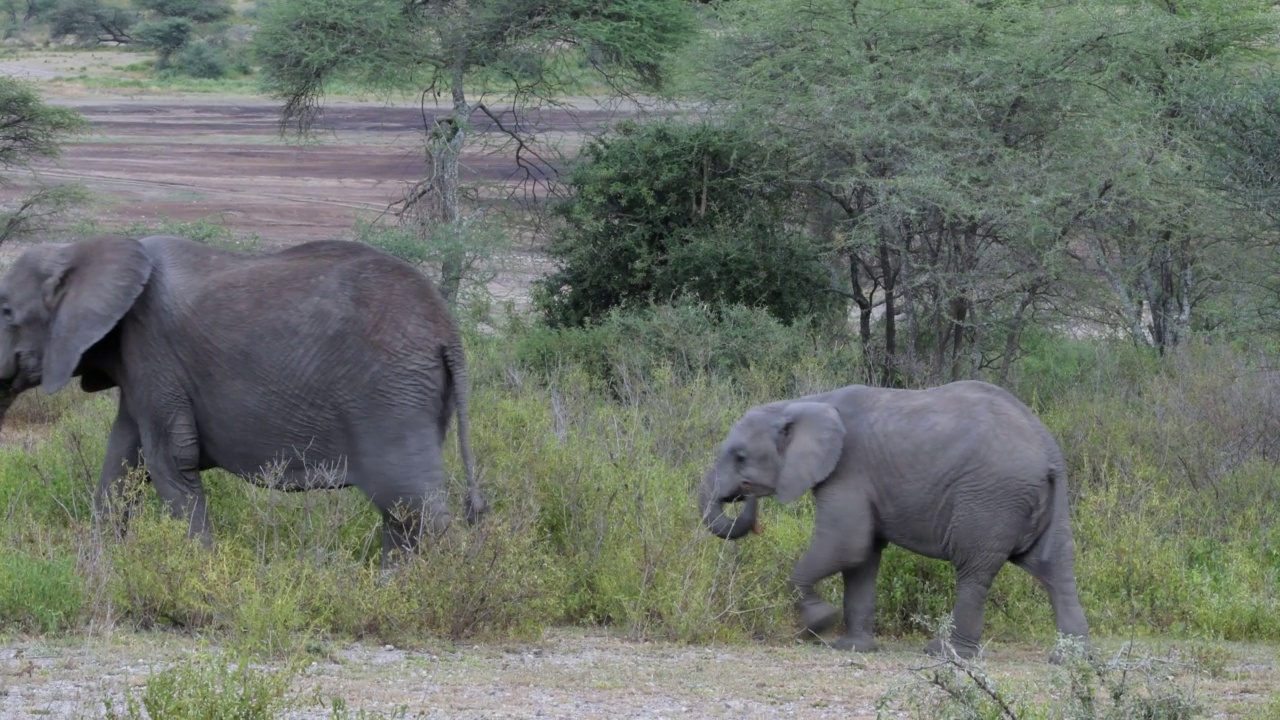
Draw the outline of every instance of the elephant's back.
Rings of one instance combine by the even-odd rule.
[[[148,302],[164,311],[152,312],[151,323],[163,330],[169,349],[185,368],[192,393],[207,388],[241,388],[260,398],[260,404],[284,404],[328,427],[340,420],[336,415],[368,412],[365,406],[434,410],[445,381],[443,350],[458,332],[431,282],[404,261],[358,243],[330,241],[301,245],[278,253],[242,256],[208,265],[197,264],[187,247],[168,248],[147,291]]]

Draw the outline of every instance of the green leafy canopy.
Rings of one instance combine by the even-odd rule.
[[[285,117],[304,129],[327,82],[340,78],[377,90],[441,89],[458,99],[463,78],[482,70],[508,71],[519,65],[524,76],[516,92],[549,97],[567,86],[562,66],[565,51],[576,48],[589,54],[591,67],[619,88],[656,89],[665,79],[663,59],[668,50],[692,37],[697,24],[690,8],[679,0],[623,0],[615,2],[580,0],[502,0],[426,2],[407,0],[275,0],[263,9],[254,45],[263,66],[264,91],[286,100]]]

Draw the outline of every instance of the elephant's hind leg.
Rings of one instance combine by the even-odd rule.
[[[990,586],[1007,559],[999,556],[989,555],[968,559],[962,563],[956,563],[957,583],[957,594],[952,616],[951,646],[956,655],[967,659],[976,655],[983,630],[985,606]],[[926,654],[939,655],[942,651],[942,639],[936,637],[926,646]]]
[[[1059,633],[1066,636],[1073,636],[1087,646],[1089,639],[1088,626],[1080,600],[1074,575],[1073,544],[1068,537],[1065,541],[1058,538],[1056,552],[1041,553],[1037,547],[1026,554],[1013,558],[1012,562],[1025,570],[1037,580],[1046,590],[1054,613],[1056,626]],[[1059,663],[1062,659],[1056,649],[1050,657],[1050,662]],[[1047,536],[1046,542],[1053,536]]]
[[[408,436],[400,429],[401,441],[393,445],[384,440],[378,448],[362,448],[363,456],[358,466],[354,468],[352,482],[361,488],[383,516],[383,543],[381,563],[384,569],[390,568],[392,553],[414,553],[425,536],[441,536],[450,525],[444,469],[439,450],[434,445],[435,435]],[[388,433],[383,438],[395,436]]]

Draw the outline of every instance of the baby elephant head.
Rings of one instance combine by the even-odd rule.
[[[755,498],[774,495],[779,502],[789,503],[828,477],[834,469],[843,451],[845,428],[837,410],[827,403],[802,401],[778,406],[757,407],[749,411],[735,424],[722,444],[715,467],[705,478],[701,495],[703,518],[712,532],[722,537],[741,536],[750,527],[743,528],[740,533],[731,533],[723,517],[723,504],[745,498],[749,501],[745,512],[754,512]]]
[[[76,372],[84,353],[108,334],[133,305],[151,274],[152,264],[136,240],[120,238],[97,238],[76,243],[39,245],[24,252],[0,282],[0,392],[3,406],[26,389],[37,386],[51,394],[65,386]]]

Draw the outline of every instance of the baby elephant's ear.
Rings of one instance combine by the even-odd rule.
[[[778,449],[782,462],[776,490],[776,500],[784,504],[792,501],[828,477],[834,469],[843,451],[845,428],[837,410],[831,404],[806,401],[787,404],[776,422]]]

